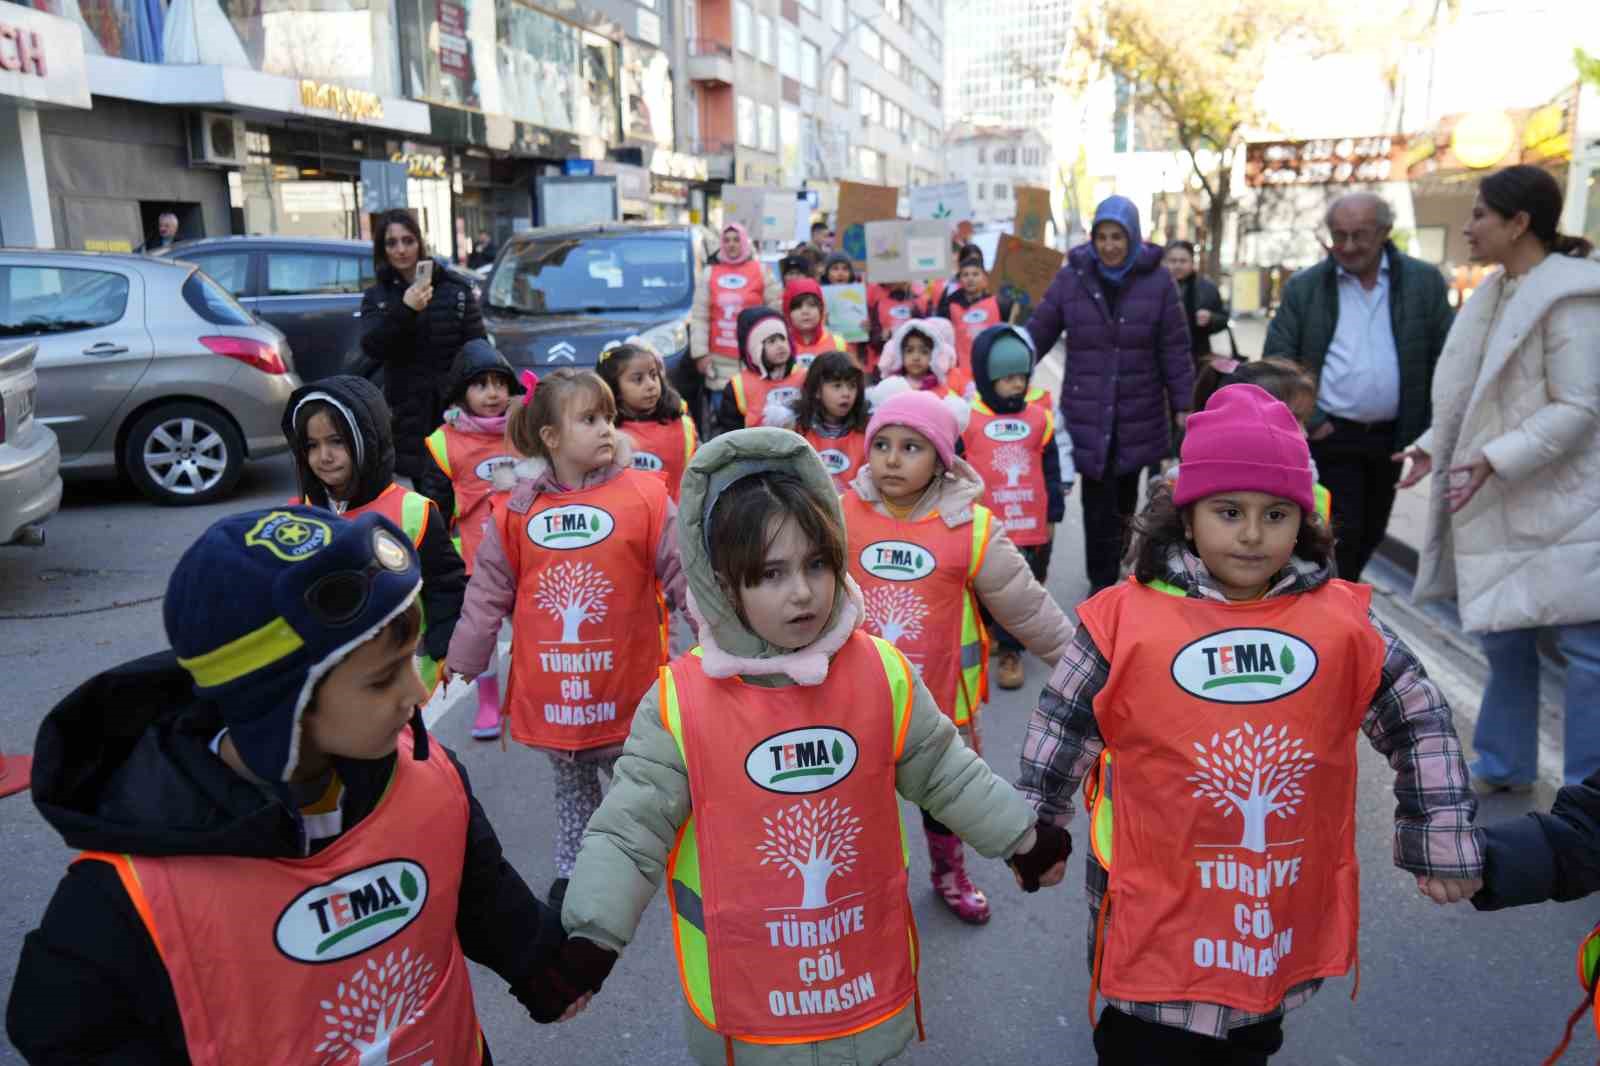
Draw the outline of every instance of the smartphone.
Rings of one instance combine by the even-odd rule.
[[[424,259],[417,264],[414,282],[423,286],[431,285],[431,280],[434,264],[433,260],[429,259]]]

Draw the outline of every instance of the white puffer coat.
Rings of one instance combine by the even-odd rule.
[[[1429,517],[1414,593],[1418,602],[1455,595],[1465,629],[1481,632],[1600,620],[1600,262],[1551,254],[1523,278],[1494,322],[1505,279],[1501,272],[1484,281],[1456,318],[1435,371],[1432,394],[1433,426],[1416,442],[1433,460]],[[1452,516],[1447,509],[1448,469],[1475,461],[1486,455],[1495,471],[1465,508]]]

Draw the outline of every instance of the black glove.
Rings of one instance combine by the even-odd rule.
[[[510,986],[510,990],[537,1023],[548,1024],[556,1021],[585,994],[598,991],[618,958],[617,954],[586,939],[568,939],[557,949],[541,949],[542,963],[531,975]]]
[[[1014,854],[1006,863],[1022,878],[1024,891],[1030,893],[1038,891],[1040,887],[1040,877],[1056,865],[1066,861],[1071,852],[1071,839],[1067,829],[1041,821],[1035,825],[1036,839],[1034,846],[1027,852]]]

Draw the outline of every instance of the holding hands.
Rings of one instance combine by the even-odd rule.
[[[1423,896],[1437,904],[1443,905],[1470,900],[1483,886],[1482,878],[1461,879],[1451,878],[1427,877],[1418,875],[1416,879],[1419,891]]]
[[[1061,882],[1065,875],[1065,863],[1071,852],[1071,836],[1064,828],[1040,821],[1031,833],[1032,841],[1024,840],[1025,847],[1021,848],[1007,860],[1020,887],[1027,893],[1037,892],[1041,887],[1051,887]]]
[[[601,987],[618,958],[617,954],[586,939],[572,938],[564,941],[533,974],[511,987],[512,992],[528,1011],[533,1020],[541,1024],[567,1021],[583,1011]]]

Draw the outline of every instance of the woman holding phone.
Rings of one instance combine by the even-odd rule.
[[[361,343],[364,356],[384,368],[383,392],[392,412],[396,473],[414,481],[425,465],[425,438],[440,425],[449,389],[451,365],[465,341],[487,336],[472,279],[443,260],[429,257],[416,218],[406,209],[394,209],[380,215],[374,228],[374,260],[377,282],[365,291],[360,313],[366,327]]]

